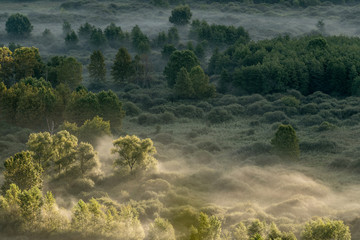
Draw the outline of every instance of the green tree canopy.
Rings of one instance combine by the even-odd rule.
[[[157,163],[156,159],[152,156],[156,153],[156,149],[153,145],[152,140],[148,138],[141,140],[136,135],[131,136],[127,135],[128,136],[118,138],[117,140],[113,141],[114,148],[111,150],[113,154],[118,154],[118,156],[115,160],[115,165],[121,168],[129,169],[131,173],[136,169],[147,169],[151,167]]]
[[[318,219],[310,221],[306,224],[304,229],[301,235],[303,240],[351,240],[351,235],[349,229],[349,227],[344,224],[343,221],[336,220],[332,220],[325,218],[318,218]]]
[[[16,154],[12,157],[6,159],[4,165],[5,169],[4,173],[5,181],[2,187],[2,189],[4,192],[10,188],[10,184],[15,184],[22,190],[28,190],[34,187],[42,187],[42,174],[43,170],[41,166],[35,162],[33,157],[35,153],[28,151],[23,151]]]
[[[33,29],[33,27],[27,17],[19,13],[18,13],[11,15],[7,20],[5,26],[6,24],[6,32],[11,35],[13,35],[17,37],[22,37],[30,35],[30,34]]]
[[[103,54],[98,50],[97,50],[93,52],[90,57],[90,64],[88,65],[88,69],[90,76],[91,80],[91,84],[96,86],[104,84],[106,79],[106,71],[105,60]]]
[[[197,58],[193,52],[189,50],[184,50],[180,51],[175,51],[171,54],[170,59],[167,64],[164,70],[164,74],[167,80],[170,87],[173,87],[175,84],[177,75],[180,70],[180,69],[184,67],[187,71],[188,72],[190,72],[193,67],[200,65],[200,64]]]
[[[124,83],[126,79],[127,79],[134,74],[134,71],[132,63],[131,57],[126,48],[120,48],[117,53],[112,68],[111,74],[115,83]]]
[[[188,5],[181,5],[179,6],[178,6],[172,10],[171,15],[169,18],[169,21],[174,24],[177,25],[184,25],[188,24],[191,18],[192,14]]]

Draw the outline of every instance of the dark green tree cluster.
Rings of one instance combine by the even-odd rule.
[[[176,25],[184,25],[188,24],[192,16],[192,14],[189,6],[187,5],[180,5],[178,6],[172,10],[171,15],[169,18],[169,22],[170,22]]]
[[[163,47],[164,45],[171,44],[177,44],[179,40],[179,36],[178,31],[176,27],[172,27],[168,30],[167,34],[165,31],[160,32],[156,38],[154,40],[154,45],[158,47]]]
[[[10,35],[14,36],[15,37],[28,37],[33,29],[33,27],[27,17],[19,13],[17,13],[12,15],[7,19],[5,26],[6,26],[6,32]]]
[[[337,96],[347,96],[358,93],[360,68],[360,50],[359,46],[360,40],[356,38],[351,38],[342,36],[338,37],[307,37],[293,39],[286,37],[280,37],[270,40],[259,41],[246,44],[235,44],[222,53],[215,51],[210,61],[208,69],[210,74],[221,74],[227,78],[220,79],[224,85],[230,83],[241,88],[248,93],[259,93],[264,94],[276,92],[282,92],[288,89],[295,89],[299,91],[304,95],[318,91]]]
[[[210,0],[207,2],[218,2],[223,3],[236,2],[249,3],[260,4],[264,3],[271,4],[283,4],[290,7],[306,7],[319,5],[325,2],[330,2],[334,4],[338,4],[349,3],[353,2],[353,0],[328,0],[330,1],[324,0],[291,0],[287,1],[277,0],[254,0],[250,1],[244,0]]]
[[[61,84],[55,89],[46,81],[42,79],[27,78],[7,89],[3,83],[0,83],[0,100],[1,112],[6,120],[19,126],[37,129],[48,129],[49,123],[53,122],[57,125],[62,123],[65,120],[79,124],[83,124],[87,120],[99,116],[105,120],[110,121],[113,130],[121,128],[121,123],[124,113],[122,109],[122,105],[117,96],[111,91],[103,91],[95,94],[84,89],[72,92],[66,85]]]
[[[185,67],[181,68],[177,75],[176,82],[174,86],[174,90],[175,94],[178,98],[187,99],[195,98],[196,99],[201,99],[214,97],[216,92],[214,85],[209,84],[209,79],[200,66],[196,66],[191,69],[188,73]]]
[[[73,57],[58,56],[54,56],[48,61],[46,68],[46,73],[45,77],[52,85],[54,87],[58,86],[59,84],[63,84],[73,89],[77,88],[81,84],[82,80],[82,64]]]
[[[117,26],[113,23],[110,24],[110,25],[105,28],[104,33],[110,46],[114,48],[118,48],[119,47],[121,42],[128,37],[128,33],[124,33],[121,28],[120,26]]]
[[[21,79],[28,77],[41,77],[44,69],[44,65],[42,61],[37,48],[33,47],[22,47],[16,48],[13,53],[9,48],[5,47],[0,47],[0,82],[4,82],[8,86],[10,86]]]
[[[148,53],[150,50],[150,42],[147,36],[143,33],[138,25],[137,25],[132,29],[131,33],[131,37],[132,45],[137,52],[141,54]]]
[[[231,45],[236,43],[240,44],[244,44],[250,42],[250,37],[248,33],[244,28],[240,26],[238,27],[222,25],[217,25],[215,24],[209,25],[206,21],[194,20],[191,25],[191,32],[196,36],[198,40],[202,41],[205,40],[212,44],[219,45],[225,45],[223,44]]]

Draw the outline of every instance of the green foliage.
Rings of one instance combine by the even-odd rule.
[[[351,235],[349,229],[349,227],[345,225],[342,221],[332,220],[326,218],[322,219],[323,218],[318,218],[318,219],[310,221],[306,224],[302,233],[302,239],[307,240],[349,240],[351,239]]]
[[[188,73],[184,67],[182,68],[181,68],[177,75],[176,82],[176,83],[174,86],[175,95],[179,98],[192,98],[194,95],[194,91],[192,81],[191,81]]]
[[[172,10],[171,15],[169,18],[169,22],[170,22],[176,25],[184,25],[188,24],[192,16],[192,14],[188,5],[180,5],[178,6]]]
[[[176,78],[181,68],[185,68],[187,72],[190,72],[193,67],[200,65],[198,60],[194,53],[192,51],[188,50],[184,50],[182,51],[176,51],[171,54],[170,59],[166,66],[164,70],[164,74],[166,77],[169,86],[172,87],[174,86],[176,82]]]
[[[33,47],[22,47],[15,49],[15,50],[13,54],[13,63],[15,78],[17,80],[28,77],[40,77],[42,73],[43,68],[43,64],[37,48]]]
[[[77,34],[76,35],[75,31],[71,30],[70,32],[66,34],[65,39],[65,45],[70,48],[72,48],[76,47],[76,46],[79,41]]]
[[[212,216],[210,217],[206,214],[201,212],[198,218],[198,223],[196,227],[192,226],[191,230],[190,239],[193,240],[220,240],[221,230],[221,222],[216,216]]]
[[[194,20],[191,25],[191,32],[196,35],[197,39],[201,41],[205,40],[213,44],[219,45],[220,44],[226,44],[231,45],[236,43],[240,43],[244,44],[250,42],[250,37],[247,31],[245,31],[243,27],[240,26],[236,28],[233,26],[217,25],[215,24],[209,25],[206,21]]]
[[[142,54],[150,52],[150,42],[147,36],[143,33],[138,25],[137,25],[132,29],[131,34],[132,45],[138,53]]]
[[[151,225],[148,233],[148,237],[146,237],[150,240],[175,240],[175,232],[173,226],[165,219],[158,217],[157,217]]]
[[[125,39],[125,35],[121,28],[121,27],[116,26],[114,23],[111,23],[110,25],[105,28],[104,33],[108,42],[111,47],[115,48],[119,47],[121,41]]]
[[[92,30],[90,37],[90,43],[93,47],[98,48],[104,47],[106,45],[107,41],[107,40],[103,32],[99,27],[98,29],[96,29]]]
[[[216,92],[215,87],[214,85],[210,85],[208,76],[204,73],[203,69],[199,66],[194,66],[191,70],[189,74],[190,81],[192,82],[192,86],[194,90],[194,97],[200,99],[209,98],[214,97]]]
[[[356,94],[357,88],[356,77],[359,75],[358,58],[353,58],[353,54],[359,51],[357,39],[345,37],[319,37],[309,36],[293,39],[285,36],[267,40],[259,41],[255,43],[251,42],[244,44],[235,43],[222,53],[215,51],[210,61],[208,68],[210,74],[220,74],[226,71],[226,77],[229,81],[227,85],[231,84],[248,93],[259,93],[264,94],[276,92],[284,92],[291,88],[299,91],[303,94],[307,94],[319,91],[338,96],[347,96],[351,94]],[[201,26],[200,22],[194,22],[195,26]],[[225,87],[224,90],[231,90]]]
[[[97,50],[92,53],[90,57],[90,64],[88,65],[88,69],[91,80],[91,84],[97,86],[104,84],[106,80],[106,71],[105,60],[103,54],[102,55],[101,51]]]
[[[272,144],[276,153],[282,156],[287,157],[294,158],[298,158],[300,154],[299,145],[298,139],[295,131],[291,125],[280,125],[276,133],[275,132],[275,137],[271,140],[271,144]]]
[[[74,89],[80,85],[82,81],[82,64],[79,62],[73,57],[68,57],[62,59],[60,64],[56,67],[57,73],[56,72],[57,78],[56,82],[65,84],[71,88],[69,89]]]
[[[97,29],[96,28],[94,25],[92,25],[87,22],[86,23],[80,26],[78,30],[78,34],[80,38],[87,40],[91,38],[90,37],[93,31]]]
[[[11,184],[15,184],[22,190],[28,190],[34,187],[42,187],[42,174],[43,170],[42,167],[35,162],[33,157],[34,153],[29,151],[24,151],[13,155],[15,156],[10,158],[6,159],[4,165],[5,169],[4,173],[5,181],[2,187],[3,192],[6,192],[9,188]]]
[[[75,33],[72,29],[71,24],[67,21],[63,21],[62,29],[63,33],[63,36],[67,36],[69,34],[73,32]]]
[[[147,169],[152,167],[157,164],[157,160],[153,156],[156,152],[156,150],[151,139],[147,138],[142,140],[135,136],[136,135],[131,136],[127,135],[128,136],[118,138],[117,140],[113,141],[114,148],[111,150],[113,154],[118,154],[118,156],[115,160],[114,164],[120,168],[124,168],[130,170],[131,174],[135,169]]]
[[[123,83],[130,77],[134,74],[134,71],[132,63],[131,57],[126,48],[120,48],[117,53],[112,68],[111,74],[113,78],[114,81],[118,83]]]
[[[6,24],[6,32],[11,35],[18,37],[24,37],[30,35],[30,34],[33,29],[33,27],[27,17],[19,13],[18,13],[11,15],[7,20],[5,26]]]
[[[226,110],[220,107],[215,107],[207,114],[206,119],[211,123],[215,124],[225,122],[230,120],[233,118],[231,114]]]
[[[28,139],[27,144],[28,150],[33,152],[34,153],[33,157],[34,161],[35,162],[45,170],[49,165],[54,153],[53,144],[53,139],[49,132],[41,132],[39,133],[31,133]]]

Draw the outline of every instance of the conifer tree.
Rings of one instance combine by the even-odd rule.
[[[133,75],[134,71],[133,69],[131,57],[126,48],[120,48],[117,53],[112,68],[111,74],[113,78],[114,81],[118,83],[124,83],[126,79]]]
[[[294,129],[291,125],[280,125],[276,133],[274,138],[270,141],[273,146],[275,152],[281,156],[286,157],[294,158],[298,158],[300,154],[298,138],[297,139],[296,133]]]
[[[105,60],[103,54],[98,50],[97,50],[93,52],[90,57],[90,63],[88,67],[88,69],[92,83],[92,84],[96,84],[96,85],[100,83],[104,83],[106,79],[106,73]]]
[[[178,74],[177,73],[176,83],[174,87],[175,95],[180,98],[191,98],[194,96],[194,92],[193,85],[190,78],[188,73],[186,69],[185,68],[181,68]]]

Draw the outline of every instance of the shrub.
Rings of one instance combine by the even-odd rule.
[[[316,142],[301,142],[300,145],[300,149],[301,151],[316,152],[333,153],[337,153],[341,151],[341,147],[335,142],[330,140],[324,139],[322,139]]]
[[[73,194],[77,194],[81,192],[87,192],[93,189],[95,185],[95,184],[91,179],[85,178],[79,178],[81,179],[77,179],[74,181],[72,183],[69,187],[69,189]]]
[[[161,123],[165,124],[169,124],[175,122],[176,118],[174,114],[170,112],[165,112],[160,114],[159,114],[158,118],[161,122]]]
[[[265,113],[273,110],[273,106],[266,100],[260,100],[262,101],[258,101],[247,106],[246,110],[246,114],[251,116],[254,115],[262,115]]]
[[[135,104],[131,102],[127,102],[123,104],[123,108],[125,111],[126,116],[137,116],[142,112],[140,108]]]
[[[201,142],[196,145],[199,149],[213,153],[221,151],[221,148],[215,143],[211,141],[203,141],[205,142]]]
[[[202,118],[204,114],[203,110],[192,105],[180,105],[175,108],[175,114],[177,117],[181,117],[194,118]]]
[[[258,143],[254,143],[247,146],[242,147],[238,150],[238,154],[242,155],[246,157],[253,156],[270,153],[271,149],[272,149],[271,145],[265,143],[257,142]]]
[[[276,133],[275,132],[275,136],[271,141],[271,143],[276,153],[280,155],[281,156],[293,158],[298,158],[300,153],[299,144],[297,136],[295,131],[291,125],[280,125]]]
[[[214,124],[219,123],[220,123],[231,120],[233,118],[231,114],[227,111],[224,109],[219,107],[215,107],[207,114],[206,118],[209,122]]]
[[[327,131],[336,129],[336,126],[335,125],[330,123],[326,121],[322,122],[318,128],[318,131]]]
[[[207,112],[211,110],[212,109],[212,105],[209,103],[204,101],[200,101],[202,102],[199,102],[196,106],[200,108],[204,111]]]
[[[233,115],[236,116],[243,114],[245,112],[245,108],[242,105],[238,104],[231,104],[226,106],[223,108]]]
[[[154,114],[144,113],[138,116],[138,124],[143,125],[151,125],[159,123],[159,121],[155,115]]]
[[[286,106],[289,107],[293,107],[298,108],[300,104],[300,101],[293,96],[286,96],[281,98],[281,102]]]
[[[321,124],[324,120],[321,116],[317,115],[313,115],[311,116],[303,117],[301,121],[301,124],[305,126],[312,126]]]
[[[317,104],[313,103],[308,103],[310,104],[303,105],[300,110],[301,114],[316,114],[320,111],[319,110],[317,106]]]
[[[274,112],[268,112],[264,114],[262,120],[267,123],[281,122],[288,119],[285,113],[281,111],[276,111]]]
[[[224,106],[232,104],[238,104],[239,102],[239,101],[238,97],[237,97],[233,95],[223,95],[221,98],[217,99],[214,101],[214,105],[219,106]]]
[[[161,143],[165,145],[172,143],[174,140],[173,136],[167,133],[161,133],[157,134],[154,138],[154,140]]]
[[[239,103],[243,105],[246,105],[254,103],[260,101],[265,100],[265,99],[262,95],[258,94],[252,94],[252,95],[240,97],[239,99]]]
[[[351,161],[348,159],[336,159],[332,161],[329,165],[330,168],[339,169],[344,169],[348,168],[351,164]]]

